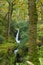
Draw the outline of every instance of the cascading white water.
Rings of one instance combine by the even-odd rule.
[[[16,65],[19,65],[17,62]]]
[[[15,37],[16,42],[20,44],[20,40],[18,40],[19,36],[19,32],[20,34],[19,29],[17,29],[16,39]],[[15,51],[14,49],[14,54],[16,55],[18,51],[18,47]]]
[[[16,35],[16,42],[19,43],[20,43],[20,40],[18,40],[19,36],[19,28],[18,31]]]
[[[14,49],[14,54],[17,55],[18,49],[18,47],[15,51]],[[19,65],[17,62],[16,65]]]
[[[15,50],[14,51],[15,56],[16,55],[18,51],[18,49],[17,49]]]
[[[19,29],[17,29],[16,39],[15,37],[16,42],[20,44],[19,35],[20,31],[19,33]],[[14,54],[17,55],[18,49],[18,47],[15,51],[14,49]],[[16,65],[19,65],[17,62]]]

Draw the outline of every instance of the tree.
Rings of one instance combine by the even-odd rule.
[[[37,41],[37,21],[38,19],[36,6],[36,0],[28,0],[28,4],[29,12],[29,60],[35,64],[36,65],[40,65],[38,55],[37,43],[36,39]]]
[[[13,6],[13,2],[11,3],[12,2],[8,2],[9,5],[8,10],[8,15],[7,13],[8,18],[8,22],[7,33],[8,37],[7,35],[8,39],[9,41],[10,35],[10,29],[11,25],[10,27],[12,19],[12,18]]]
[[[43,23],[43,2],[39,2],[41,3],[40,7],[41,11],[41,20]]]
[[[15,5],[14,1],[10,0],[12,1],[7,1],[8,5],[8,11],[4,18],[8,19],[7,20],[7,22],[6,29],[7,27],[6,34],[7,40],[9,41],[10,38],[11,26],[12,19],[13,7]]]

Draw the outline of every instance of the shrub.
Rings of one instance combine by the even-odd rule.
[[[4,43],[4,37],[0,35],[0,44]]]
[[[43,58],[43,44],[40,48],[39,54],[41,55],[39,56]]]

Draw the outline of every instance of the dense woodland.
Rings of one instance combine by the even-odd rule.
[[[0,65],[43,65],[43,0],[0,0]]]

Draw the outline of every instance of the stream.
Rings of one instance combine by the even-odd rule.
[[[17,29],[17,33],[15,39],[18,45],[19,43],[20,45],[19,33],[20,33],[19,29]],[[18,48],[17,47],[14,51],[14,53],[16,56],[18,52]],[[19,63],[15,63],[15,65],[19,65]]]

